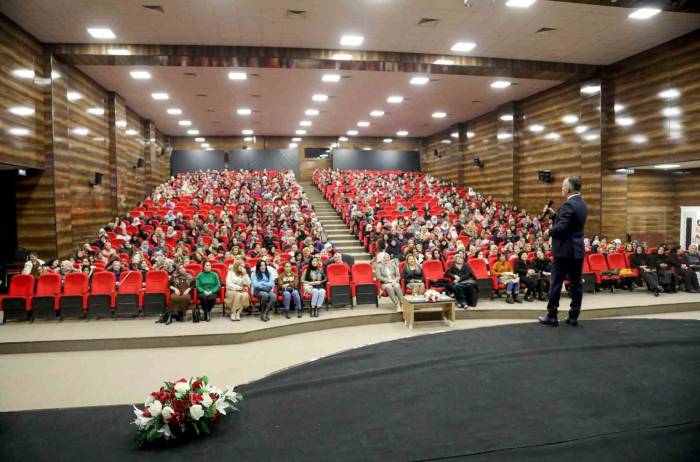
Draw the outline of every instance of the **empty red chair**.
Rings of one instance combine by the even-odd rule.
[[[107,315],[112,316],[114,313],[113,309],[115,304],[116,288],[116,277],[114,273],[105,271],[101,272],[95,272],[92,277],[92,281],[87,303],[87,309],[88,313],[100,315]]]
[[[627,265],[624,254],[620,253],[612,253],[607,256],[607,260],[608,266],[611,270],[616,270],[621,271],[621,270],[629,268]],[[626,276],[618,276],[621,282],[622,282],[623,288],[627,288],[628,290],[632,291],[632,283],[639,277],[633,273]]]
[[[29,312],[34,291],[35,280],[32,275],[19,274],[12,277],[8,293],[4,295],[0,296],[0,307],[4,313],[4,319],[18,319],[25,320],[29,318]]]
[[[191,271],[196,275],[197,274],[202,271],[202,265],[198,263],[190,263],[185,266],[186,270]]]
[[[58,297],[61,292],[62,286],[61,276],[56,273],[46,273],[39,277],[35,294],[32,298],[31,305],[31,312],[30,316],[34,318],[39,317],[55,317],[59,314],[57,313],[58,303]]]
[[[327,284],[327,292],[331,305],[352,305],[352,294],[350,280],[350,275],[348,271],[348,266],[344,263],[332,263],[326,268]]]
[[[486,264],[482,259],[476,258],[472,258],[468,260],[468,264],[477,279],[477,286],[479,290],[479,296],[489,296],[490,300],[494,298],[494,291],[493,280]]]
[[[588,262],[590,270],[596,274],[597,283],[603,287],[609,287],[612,293],[614,291],[614,287],[619,280],[619,275],[603,274],[603,272],[610,271],[604,255],[602,254],[592,254],[588,256]]]
[[[422,268],[425,280],[425,286],[426,290],[430,289],[438,291],[444,291],[444,288],[440,287],[431,287],[430,283],[437,281],[443,278],[445,273],[443,266],[441,261],[437,260],[428,260],[423,263]]]
[[[137,271],[126,271],[121,273],[120,279],[117,292],[115,306],[115,315],[123,314],[130,315],[138,314],[142,306],[143,292],[142,288],[143,284],[143,277],[141,272]]]
[[[87,299],[89,278],[87,274],[82,272],[74,272],[66,275],[64,283],[63,293],[58,296],[58,309],[62,317],[76,315],[84,318],[87,307]]]
[[[370,263],[355,263],[351,269],[351,277],[352,275],[351,286],[352,294],[355,298],[357,304],[375,304],[378,308],[379,304],[379,297],[378,297],[380,285],[378,281],[374,277],[373,270]]]
[[[161,314],[169,305],[170,301],[169,278],[167,271],[157,270],[146,272],[146,278],[145,287],[143,295],[143,310],[144,314]]]

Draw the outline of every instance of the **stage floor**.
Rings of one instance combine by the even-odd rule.
[[[88,457],[106,461],[121,461],[147,457],[154,460],[306,460],[390,461],[448,459],[491,460],[520,460],[635,461],[698,460],[700,453],[700,329],[700,322],[693,320],[663,320],[611,319],[588,321],[577,327],[549,328],[532,323],[447,332],[437,335],[422,335],[351,350],[277,373],[240,387],[245,397],[241,413],[227,416],[209,437],[163,450],[136,451],[129,446],[133,431],[131,405],[8,413],[0,414],[3,459],[12,460],[72,460]],[[125,379],[139,371],[123,371]]]

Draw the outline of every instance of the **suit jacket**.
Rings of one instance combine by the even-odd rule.
[[[549,233],[552,238],[552,253],[555,258],[572,258],[581,259],[585,257],[584,240],[584,230],[588,213],[588,208],[585,202],[579,194],[573,196],[561,205],[554,218],[554,224],[550,230]]]

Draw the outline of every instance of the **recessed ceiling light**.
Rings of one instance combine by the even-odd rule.
[[[299,122],[299,125],[304,127],[308,127],[312,125],[312,122],[308,120],[303,120]]]
[[[373,110],[370,112],[370,116],[373,117],[382,117],[385,113],[384,111],[380,110]]]
[[[67,94],[67,99],[72,102],[74,102],[81,99],[83,96],[79,92],[73,91],[68,91]]]
[[[599,92],[600,90],[600,85],[587,85],[583,87],[582,87],[580,91],[585,94],[594,94]]]
[[[231,80],[246,80],[248,75],[244,72],[229,72],[227,77]]]
[[[553,141],[559,140],[561,137],[558,133],[554,132],[550,132],[544,136],[545,139]]]
[[[573,124],[577,123],[579,119],[576,115],[572,114],[568,114],[564,116],[563,116],[561,120],[565,123],[569,124]]]
[[[625,168],[619,168],[615,170],[618,173],[626,173],[627,171],[627,169]]]
[[[249,108],[240,108],[238,109],[237,110],[237,114],[240,115],[246,116],[251,114],[252,112],[253,111]]]
[[[600,136],[596,133],[587,133],[582,136],[582,138],[586,141],[594,141],[598,139],[599,137]]]
[[[533,124],[528,127],[528,128],[531,132],[535,133],[539,133],[543,131],[544,131],[545,127],[543,125],[537,124]]]
[[[500,120],[505,121],[512,121],[513,119],[513,115],[511,114],[505,114],[501,116],[500,115]]]
[[[292,140],[294,142],[299,142],[303,139],[300,137],[293,137]]]
[[[8,131],[11,135],[16,136],[26,136],[30,134],[30,130],[25,128],[15,127],[11,128],[9,128]]]
[[[215,149],[213,148],[209,147],[204,149],[207,151],[211,151]]]
[[[509,133],[508,133],[502,132],[504,133],[498,133],[497,135],[497,139],[501,140],[508,139],[509,139],[513,136]]]
[[[344,136],[341,136],[337,139],[341,142],[345,142],[348,141],[348,138]]]
[[[631,117],[623,116],[625,117],[616,117],[615,120],[616,124],[622,126],[629,126],[634,125],[635,121],[635,119]]]
[[[392,143],[393,141],[393,139],[391,138],[384,138],[383,141],[385,143]]]
[[[102,116],[104,113],[104,108],[98,107],[91,107],[86,110],[86,112],[93,115]]]
[[[453,65],[454,63],[454,61],[450,59],[438,59],[434,61],[433,64],[438,65]]]
[[[635,134],[630,137],[630,141],[636,144],[642,144],[647,142],[648,140],[647,136],[646,136],[642,134]]]
[[[325,82],[337,82],[341,79],[341,75],[337,74],[324,74],[322,77],[322,81]]]
[[[590,128],[586,125],[580,125],[575,128],[575,132],[578,134],[581,134],[586,132]]]
[[[362,150],[367,151],[371,150],[371,147],[367,146],[366,146],[362,148]]]
[[[338,147],[338,143],[336,142],[333,143],[329,146],[332,148],[336,148]]]
[[[319,114],[319,110],[317,109],[309,109],[305,110],[305,115],[310,116],[316,116]]]
[[[621,112],[625,110],[625,106],[621,104],[615,104],[614,107],[614,112],[616,113]]]
[[[506,6],[520,8],[527,8],[534,4],[536,0],[509,0],[506,2]]]
[[[89,129],[81,127],[80,127],[72,130],[73,133],[80,136],[85,136],[89,133]]]
[[[160,92],[156,92],[158,93],[152,93],[152,98],[156,100],[167,100],[169,99],[169,95],[166,93]]]
[[[332,59],[335,60],[350,60],[352,59],[352,55],[351,54],[343,53],[336,53],[332,55]]]
[[[449,135],[453,138],[458,139],[459,137],[459,133],[457,132],[453,132]]]
[[[367,127],[371,124],[367,121],[359,121],[358,123],[357,121],[357,126],[360,127]]]
[[[475,133],[470,131],[469,130],[466,134],[467,138],[473,138],[475,135]]]
[[[195,142],[204,142],[205,140],[205,138],[203,137],[197,137],[196,139],[195,137]]]
[[[129,55],[131,54],[129,50],[127,49],[108,49],[107,52],[110,55],[121,56],[125,55]]]
[[[117,120],[115,123],[116,126],[121,128],[125,128],[127,125],[127,121],[125,120]]]
[[[35,112],[34,108],[29,107],[25,106],[15,106],[9,108],[9,112],[15,115],[16,115],[24,117],[29,116],[34,114]]]
[[[364,36],[354,35],[345,35],[341,37],[340,41],[340,45],[343,46],[358,46],[362,44],[364,40]]]
[[[295,132],[296,135],[298,135],[302,136],[307,134],[307,131],[302,129],[297,129]]]
[[[430,77],[422,76],[415,76],[410,79],[409,83],[412,85],[424,85],[428,83],[430,79],[428,78]]]
[[[298,146],[298,144],[293,142],[294,143],[291,143],[287,146],[291,149],[297,148]]]
[[[179,122],[178,120],[178,125],[183,126],[191,126],[191,121],[189,120],[180,120]]]
[[[190,135],[198,135],[200,133],[199,130],[195,129],[189,129],[188,131],[187,129],[187,134]]]
[[[655,165],[654,168],[659,169],[669,169],[680,168],[680,165],[678,164],[658,164],[660,165]]]
[[[444,112],[439,111],[437,112],[432,113],[432,117],[435,118],[444,118],[448,115]]]
[[[245,129],[240,132],[244,135],[253,135],[254,133],[255,132],[251,129]]]
[[[35,73],[33,70],[24,68],[19,68],[21,69],[16,69],[12,71],[12,74],[16,77],[26,79],[32,79],[35,77]]]
[[[648,19],[652,17],[661,12],[661,10],[656,8],[638,8],[628,15],[628,18],[635,19]]]
[[[314,94],[312,97],[313,102],[314,101],[321,102],[327,101],[328,97],[328,95],[324,94]]]
[[[677,89],[673,88],[672,89],[668,89],[660,92],[658,95],[660,98],[667,99],[674,99],[679,97],[681,92]]]
[[[178,108],[168,108],[166,112],[171,115],[180,115],[182,114],[182,110]]]
[[[53,70],[51,72],[51,79],[59,79],[61,78],[61,74],[57,71]]]
[[[662,114],[666,117],[676,117],[680,116],[682,111],[679,107],[667,107],[662,110]]]
[[[110,28],[102,28],[99,27],[95,28],[87,28],[87,32],[94,38],[103,39],[113,39],[117,37],[115,35]]]
[[[247,142],[251,142],[255,139],[252,137],[248,136],[243,138],[243,141]]]
[[[404,130],[397,131],[397,136],[402,137],[404,137],[408,135],[408,131]]]
[[[206,148],[210,147],[210,144],[208,143],[201,143],[201,147]]]
[[[506,88],[510,86],[512,82],[508,81],[502,80],[499,80],[492,82],[490,86],[493,88],[500,89]]]
[[[404,98],[403,97],[398,95],[393,95],[395,96],[390,96],[386,99],[388,103],[397,104],[402,102]]]
[[[476,44],[472,42],[457,42],[452,46],[451,50],[455,52],[468,52],[475,48]]]
[[[442,142],[440,143],[445,144],[450,144],[453,142],[449,139],[444,139],[440,141]]]
[[[358,135],[358,131],[356,130],[349,130],[345,133],[349,136],[356,136]]]

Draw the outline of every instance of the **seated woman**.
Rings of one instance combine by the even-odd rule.
[[[518,276],[520,280],[524,282],[526,287],[525,301],[532,302],[534,301],[534,295],[537,291],[541,295],[543,291],[543,282],[534,267],[534,263],[528,262],[528,253],[522,250],[519,255],[519,259],[515,262],[514,271]]]
[[[304,289],[305,293],[311,294],[311,317],[319,317],[319,310],[325,300],[326,290],[325,288],[327,280],[323,267],[321,259],[317,257],[313,257],[303,276]]]
[[[203,271],[197,275],[196,284],[197,293],[200,304],[204,311],[204,320],[210,321],[210,313],[217,299],[221,287],[221,283],[218,274],[212,270],[212,265],[210,261],[206,261],[203,267]]]
[[[253,292],[254,296],[260,299],[261,312],[260,319],[265,322],[269,321],[268,313],[272,310],[276,301],[273,290],[275,286],[275,280],[264,259],[257,262],[255,271],[253,271],[251,279]]]
[[[547,296],[546,290],[551,273],[551,261],[547,259],[544,252],[539,248],[535,253],[535,258],[532,262],[532,267],[539,276],[539,282],[537,288],[539,294],[538,299],[542,301],[546,300]]]
[[[406,288],[410,289],[412,294],[419,295],[423,294],[425,290],[424,278],[422,270],[413,254],[407,254],[405,265],[401,277],[404,282]]]
[[[452,283],[451,287],[457,300],[459,308],[467,308],[467,306],[476,307],[478,302],[478,288],[476,282],[476,277],[468,264],[465,264],[464,259],[461,254],[457,254],[454,258],[452,266],[445,271],[445,276],[451,279]]]
[[[194,277],[186,271],[185,266],[181,264],[177,266],[176,271],[171,275],[169,286],[171,293],[169,315],[166,321],[166,325],[173,318],[179,321],[185,321],[185,314],[191,303],[191,292]]]
[[[700,291],[700,287],[697,274],[687,265],[682,257],[678,255],[679,246],[672,247],[668,256],[668,264],[674,269],[676,274],[682,281],[686,292],[693,293]]]
[[[637,269],[641,277],[646,283],[649,290],[653,292],[655,296],[659,296],[660,289],[658,276],[655,271],[655,267],[650,266],[655,262],[650,262],[652,256],[646,255],[642,246],[637,245],[634,254],[630,256],[630,265],[632,269]]]
[[[397,263],[393,261],[390,255],[386,252],[382,252],[377,255],[377,261],[375,268],[376,277],[380,282],[382,290],[387,292],[389,297],[396,307],[397,311],[401,311],[401,300],[403,293],[400,284],[400,276]]]
[[[506,291],[507,297],[506,302],[510,304],[523,302],[519,299],[520,284],[518,276],[514,274],[513,269],[509,262],[506,260],[506,256],[503,254],[499,254],[498,261],[494,263],[491,269],[492,273],[496,275],[500,284],[504,284],[506,287]]]
[[[289,313],[291,301],[294,300],[296,312],[298,318],[302,318],[302,305],[299,290],[299,280],[296,272],[292,271],[292,264],[288,261],[284,263],[282,270],[278,275],[278,290],[283,296],[283,308],[286,318],[290,318]]]
[[[226,311],[230,313],[230,319],[233,321],[240,321],[240,315],[243,309],[250,305],[250,299],[248,291],[252,284],[251,280],[246,271],[243,260],[237,258],[232,265],[229,265],[226,280],[226,290],[225,303]]]
[[[668,258],[665,253],[665,247],[660,244],[656,254],[650,255],[649,262],[649,266],[654,268],[658,276],[659,284],[666,293],[674,293],[677,291],[675,274],[671,270],[671,265]]]

